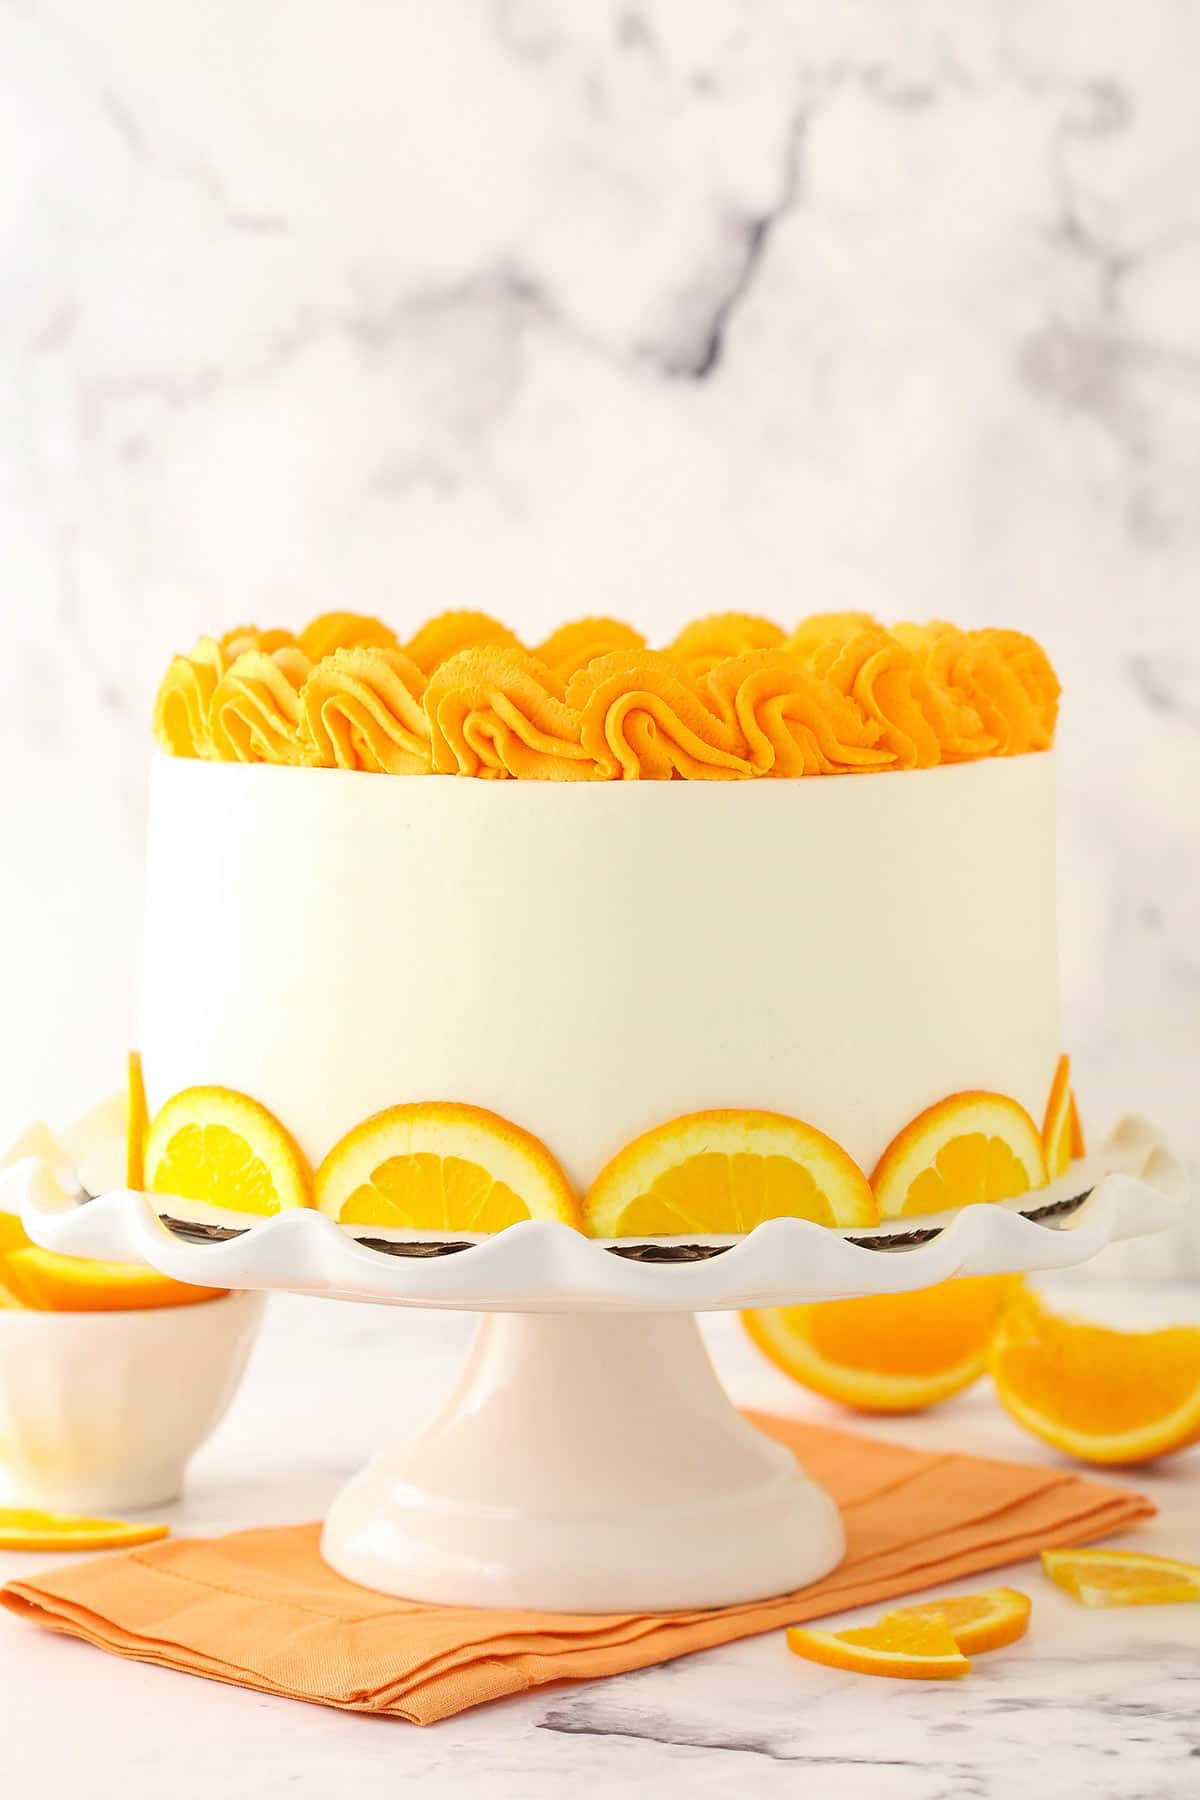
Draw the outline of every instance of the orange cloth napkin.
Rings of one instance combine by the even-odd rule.
[[[214,1539],[180,1538],[73,1564],[3,1588],[0,1599],[10,1611],[121,1655],[276,1694],[428,1724],[489,1700],[558,1680],[596,1678],[624,1672],[795,1622],[887,1599],[1032,1556],[1044,1547],[1073,1544],[1124,1530],[1155,1512],[1152,1502],[1138,1494],[1060,1470],[908,1449],[835,1430],[752,1413],[754,1424],[792,1449],[843,1507],[848,1539],[847,1559],[830,1576],[796,1594],[701,1613],[585,1616],[446,1607],[399,1600],[356,1587],[325,1566],[318,1553],[318,1525],[249,1530]]]

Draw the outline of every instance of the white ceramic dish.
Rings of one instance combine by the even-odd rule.
[[[5,1504],[36,1506],[62,1512],[100,1513],[161,1505],[178,1496],[187,1462],[220,1421],[241,1378],[263,1310],[262,1295],[246,1292],[192,1305],[119,1312],[0,1311],[0,1494]]]

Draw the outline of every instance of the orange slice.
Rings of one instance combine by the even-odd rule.
[[[144,1167],[145,1145],[149,1124],[141,1058],[138,1051],[132,1050],[128,1053],[127,1066],[128,1097],[126,1125],[126,1186],[140,1191],[144,1185]]]
[[[31,1241],[27,1236],[20,1218],[17,1214],[0,1210],[0,1259],[10,1251],[28,1245]]]
[[[863,1412],[908,1413],[932,1406],[972,1384],[986,1369],[989,1344],[1002,1308],[1013,1288],[1013,1277],[964,1278],[915,1292],[745,1312],[741,1316],[752,1339],[774,1364],[807,1388]]]
[[[1048,1101],[1042,1131],[1042,1137],[1049,1179],[1053,1180],[1066,1173],[1073,1158],[1084,1154],[1083,1138],[1070,1081],[1070,1058],[1065,1054],[1059,1058]]]
[[[178,1282],[150,1268],[60,1255],[32,1244],[9,1251],[3,1262],[7,1286],[20,1305],[32,1310],[66,1312],[126,1311],[197,1304],[225,1296],[223,1289]]]
[[[0,1549],[27,1551],[77,1551],[136,1546],[165,1538],[170,1531],[166,1524],[140,1523],[119,1520],[61,1515],[30,1508],[0,1507]]]
[[[797,1627],[787,1629],[788,1650],[807,1660],[847,1671],[910,1679],[948,1679],[968,1674],[972,1665],[960,1649],[948,1626],[938,1618],[903,1619],[892,1613],[873,1626],[837,1632]]]
[[[1032,1603],[1027,1595],[1007,1587],[996,1587],[980,1593],[932,1599],[913,1606],[896,1609],[887,1616],[893,1620],[939,1620],[948,1628],[960,1651],[969,1656],[1001,1648],[1020,1639],[1027,1631]]]
[[[858,1227],[876,1224],[876,1211],[869,1184],[853,1160],[832,1139],[798,1119],[770,1112],[723,1110],[684,1115],[641,1136],[617,1154],[598,1176],[584,1202],[586,1228],[593,1237],[652,1237],[699,1233],[720,1234],[745,1233],[769,1218],[792,1217],[834,1227]]]
[[[972,1204],[1000,1201],[1046,1185],[1047,1175],[1042,1140],[1031,1117],[1017,1102],[1003,1095],[973,1091],[952,1095],[923,1111],[899,1132],[884,1152],[871,1178],[881,1219],[935,1213]]]
[[[1180,1327],[1139,1333],[1123,1332],[1050,1313],[1032,1293],[1026,1293],[1004,1312],[988,1358],[998,1396],[1008,1413],[1035,1436],[1082,1460],[1101,1464],[1140,1463],[1180,1449],[1200,1437],[1200,1328]]]
[[[8,1310],[20,1307],[21,1302],[11,1283],[7,1267],[8,1253],[29,1243],[18,1215],[0,1211],[0,1310]]]
[[[1042,1551],[1041,1559],[1044,1572],[1061,1589],[1086,1606],[1096,1608],[1200,1601],[1200,1566],[1160,1556],[1112,1549],[1065,1549]]]
[[[263,1216],[310,1204],[310,1174],[304,1157],[284,1128],[264,1106],[232,1090],[216,1087],[194,1087],[169,1099],[155,1118],[146,1139],[144,1181],[146,1190],[204,1203],[219,1208]]]
[[[424,1102],[388,1108],[352,1129],[328,1154],[316,1172],[314,1194],[316,1206],[338,1223],[418,1230],[493,1233],[529,1218],[554,1220],[579,1228],[578,1201],[556,1160],[537,1138],[487,1109],[449,1102]]]

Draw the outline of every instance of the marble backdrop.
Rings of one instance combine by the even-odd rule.
[[[254,0],[10,0],[0,7],[0,723],[2,768],[0,1129],[79,1103],[111,1078],[133,1033],[143,796],[151,693],[170,651],[243,618],[294,624],[331,605],[379,611],[403,627],[446,605],[484,606],[531,633],[590,609],[626,614],[662,635],[692,614],[735,606],[780,617],[837,606],[1019,626],[1045,641],[1068,689],[1062,731],[1062,935],[1067,1032],[1087,1113],[1102,1119],[1133,1103],[1199,1149],[1200,435],[1200,10],[1189,0],[633,0]]]

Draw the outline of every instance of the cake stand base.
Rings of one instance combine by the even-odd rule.
[[[693,1314],[494,1314],[483,1318],[462,1376],[444,1409],[415,1442],[379,1453],[337,1498],[324,1527],[321,1552],[333,1568],[357,1584],[420,1601],[541,1611],[632,1612],[719,1607],[801,1588],[836,1567],[845,1550],[837,1507],[805,1475],[791,1454],[759,1433],[734,1409],[715,1375]]]

